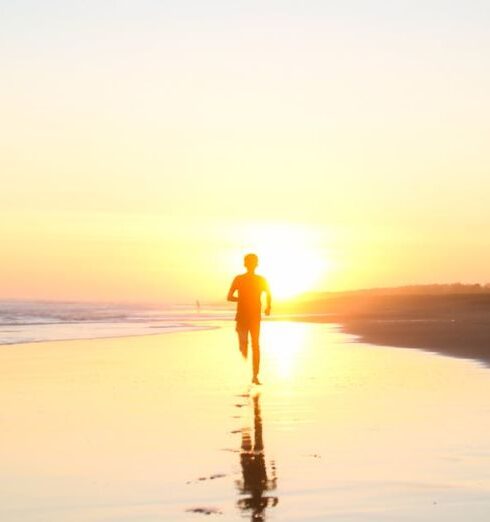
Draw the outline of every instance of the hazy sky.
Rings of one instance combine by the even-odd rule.
[[[431,282],[490,282],[490,146],[490,3],[482,1],[221,1],[0,1],[0,55],[3,75],[0,84],[0,230],[2,242],[0,297],[166,300],[216,299],[225,294],[231,277],[241,267],[241,256],[247,249],[269,249],[263,272],[281,270],[300,281],[297,271],[315,270],[319,289],[338,289]]]

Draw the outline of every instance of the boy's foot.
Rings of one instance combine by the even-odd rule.
[[[257,385],[261,385],[261,383],[258,378],[257,376],[254,376],[252,380],[252,383]]]

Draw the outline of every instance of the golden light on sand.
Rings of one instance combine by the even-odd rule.
[[[280,329],[263,329],[262,335],[264,344],[267,348],[264,351],[265,364],[272,370],[276,378],[280,380],[289,380],[293,378],[298,366],[298,356],[307,341],[308,331],[302,323],[291,323],[283,322]]]
[[[319,235],[307,226],[284,224],[253,225],[245,230],[245,236],[251,238],[244,250],[256,252],[259,257],[258,273],[262,274],[268,278],[274,300],[281,300],[291,298],[304,292],[315,290],[320,281],[326,277],[332,266],[332,262],[327,253],[321,246]]]

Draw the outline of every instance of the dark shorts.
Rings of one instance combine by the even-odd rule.
[[[250,316],[241,314],[237,314],[235,318],[236,322],[236,330],[239,331],[257,329],[260,325],[261,318],[260,315],[256,316]]]

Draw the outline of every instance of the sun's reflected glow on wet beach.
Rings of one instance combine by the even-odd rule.
[[[299,324],[283,322],[272,325],[276,326],[273,332],[265,330],[263,337],[264,349],[264,363],[272,370],[273,374],[271,377],[278,378],[283,381],[292,379],[297,371],[299,363],[298,358],[307,341],[308,331]],[[280,328],[277,327],[280,323]]]
[[[450,503],[458,503],[474,514],[475,505],[469,502],[478,494],[487,498],[490,487],[487,458],[490,437],[487,398],[490,392],[490,372],[473,363],[422,352],[352,343],[333,325],[264,321],[261,342],[263,351],[262,386],[251,386],[251,360],[243,362],[232,323],[223,321],[220,329],[157,336],[21,345],[1,352],[0,361],[6,372],[0,386],[5,402],[2,416],[5,428],[0,451],[4,484],[12,476],[30,475],[22,481],[10,481],[9,493],[0,496],[6,520],[18,521],[28,511],[44,510],[50,520],[61,520],[50,506],[80,504],[78,520],[95,519],[94,510],[100,509],[99,518],[110,519],[110,508],[99,507],[101,494],[127,516],[135,516],[142,505],[154,519],[176,520],[193,507],[213,505],[230,520],[239,520],[237,505],[241,500],[250,515],[247,498],[279,520],[288,519],[292,503],[300,521],[304,510],[310,510],[312,517],[347,518],[355,504],[381,516],[389,510],[419,520],[417,509],[428,513],[427,496],[447,499],[444,515],[451,515]],[[242,492],[237,492],[236,483],[242,481]],[[266,479],[271,481],[269,489],[262,487]]]

